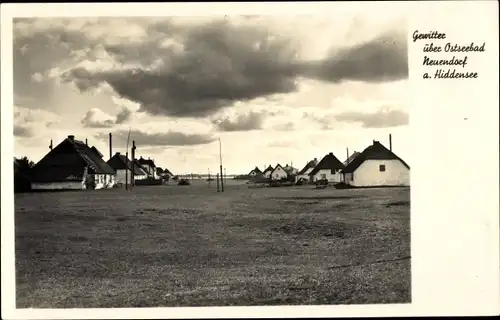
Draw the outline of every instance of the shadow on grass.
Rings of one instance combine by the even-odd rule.
[[[410,201],[394,201],[396,202],[391,202],[386,205],[386,207],[399,206],[405,206],[409,207],[410,205]]]
[[[273,197],[268,199],[285,200],[326,200],[347,199],[358,199],[365,198],[367,197],[361,196],[319,196],[305,197],[301,196],[295,197],[292,196],[288,197]]]
[[[356,227],[352,225],[342,222],[331,222],[327,224],[309,222],[305,221],[300,221],[296,223],[291,223],[272,228],[271,230],[274,232],[278,232],[283,234],[304,237],[310,238],[323,237],[333,237],[343,239],[350,238],[358,231]]]

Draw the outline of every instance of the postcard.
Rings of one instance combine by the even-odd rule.
[[[212,3],[2,4],[2,153],[2,317],[6,319],[194,318],[416,316],[498,315],[500,308],[499,268],[498,3],[493,1]]]

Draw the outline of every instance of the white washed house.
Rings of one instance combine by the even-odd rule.
[[[310,161],[297,173],[296,177],[296,181],[300,180],[301,179],[309,181],[311,180],[309,174],[314,168],[318,163],[317,158],[314,158],[314,159]]]
[[[126,156],[119,153],[118,151],[114,156],[107,161],[108,165],[116,171],[116,175],[115,184],[132,184],[132,171],[134,176],[134,180],[141,180],[147,178],[147,174],[141,167],[137,162],[133,163],[132,160],[126,158]]]
[[[373,141],[372,145],[368,147],[360,154],[343,170],[344,182],[349,185],[357,187],[392,186],[410,186],[410,167],[400,158],[384,146],[378,141]]]
[[[277,164],[273,170],[271,172],[270,176],[272,180],[279,180],[286,179],[288,178],[288,174],[286,170],[279,164]]]
[[[153,160],[149,159],[145,159],[142,157],[140,157],[137,161],[140,166],[145,170],[149,177],[150,177],[154,179],[158,179],[159,177],[156,170],[156,166]]]
[[[263,172],[262,175],[263,173],[264,178],[269,179],[271,178],[272,171],[275,169],[273,168],[269,165]]]
[[[344,166],[333,153],[329,153],[319,161],[319,163],[310,171],[309,176],[311,181],[315,182],[319,180],[326,180],[330,183],[342,182],[342,177],[341,170],[344,169]]]
[[[296,176],[298,174],[299,170],[295,168],[291,165],[289,165],[287,164],[284,168],[285,171],[287,172],[288,176]]]
[[[32,190],[71,190],[96,189],[111,188],[115,182],[115,172],[102,158],[102,154],[94,147],[90,148],[87,144],[79,140],[75,140],[73,135],[70,135],[55,147],[32,168],[31,185]]]
[[[254,168],[254,169],[249,172],[248,176],[251,177],[255,177],[259,175],[262,175],[263,174],[261,170],[257,167]]]

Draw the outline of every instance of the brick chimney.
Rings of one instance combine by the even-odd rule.
[[[74,141],[75,136],[73,135],[68,135],[68,139],[72,141]]]

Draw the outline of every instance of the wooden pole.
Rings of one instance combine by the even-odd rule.
[[[112,133],[109,133],[109,156],[111,160],[112,157]]]
[[[128,171],[130,170],[126,169],[128,170],[125,170],[126,177],[124,178],[126,178],[125,181],[125,189],[128,190]],[[126,160],[127,164],[129,162],[128,155],[128,150],[126,153]]]
[[[217,173],[216,176],[216,182],[217,188],[217,192],[220,192],[219,185],[219,173]]]
[[[131,186],[135,186],[135,152],[136,148],[135,141],[132,142],[131,161]]]
[[[208,167],[208,185],[210,189],[211,183],[210,168],[209,169]]]
[[[219,137],[219,149],[220,163],[220,167],[221,185],[221,192],[224,192],[223,172],[222,157],[221,139]]]

